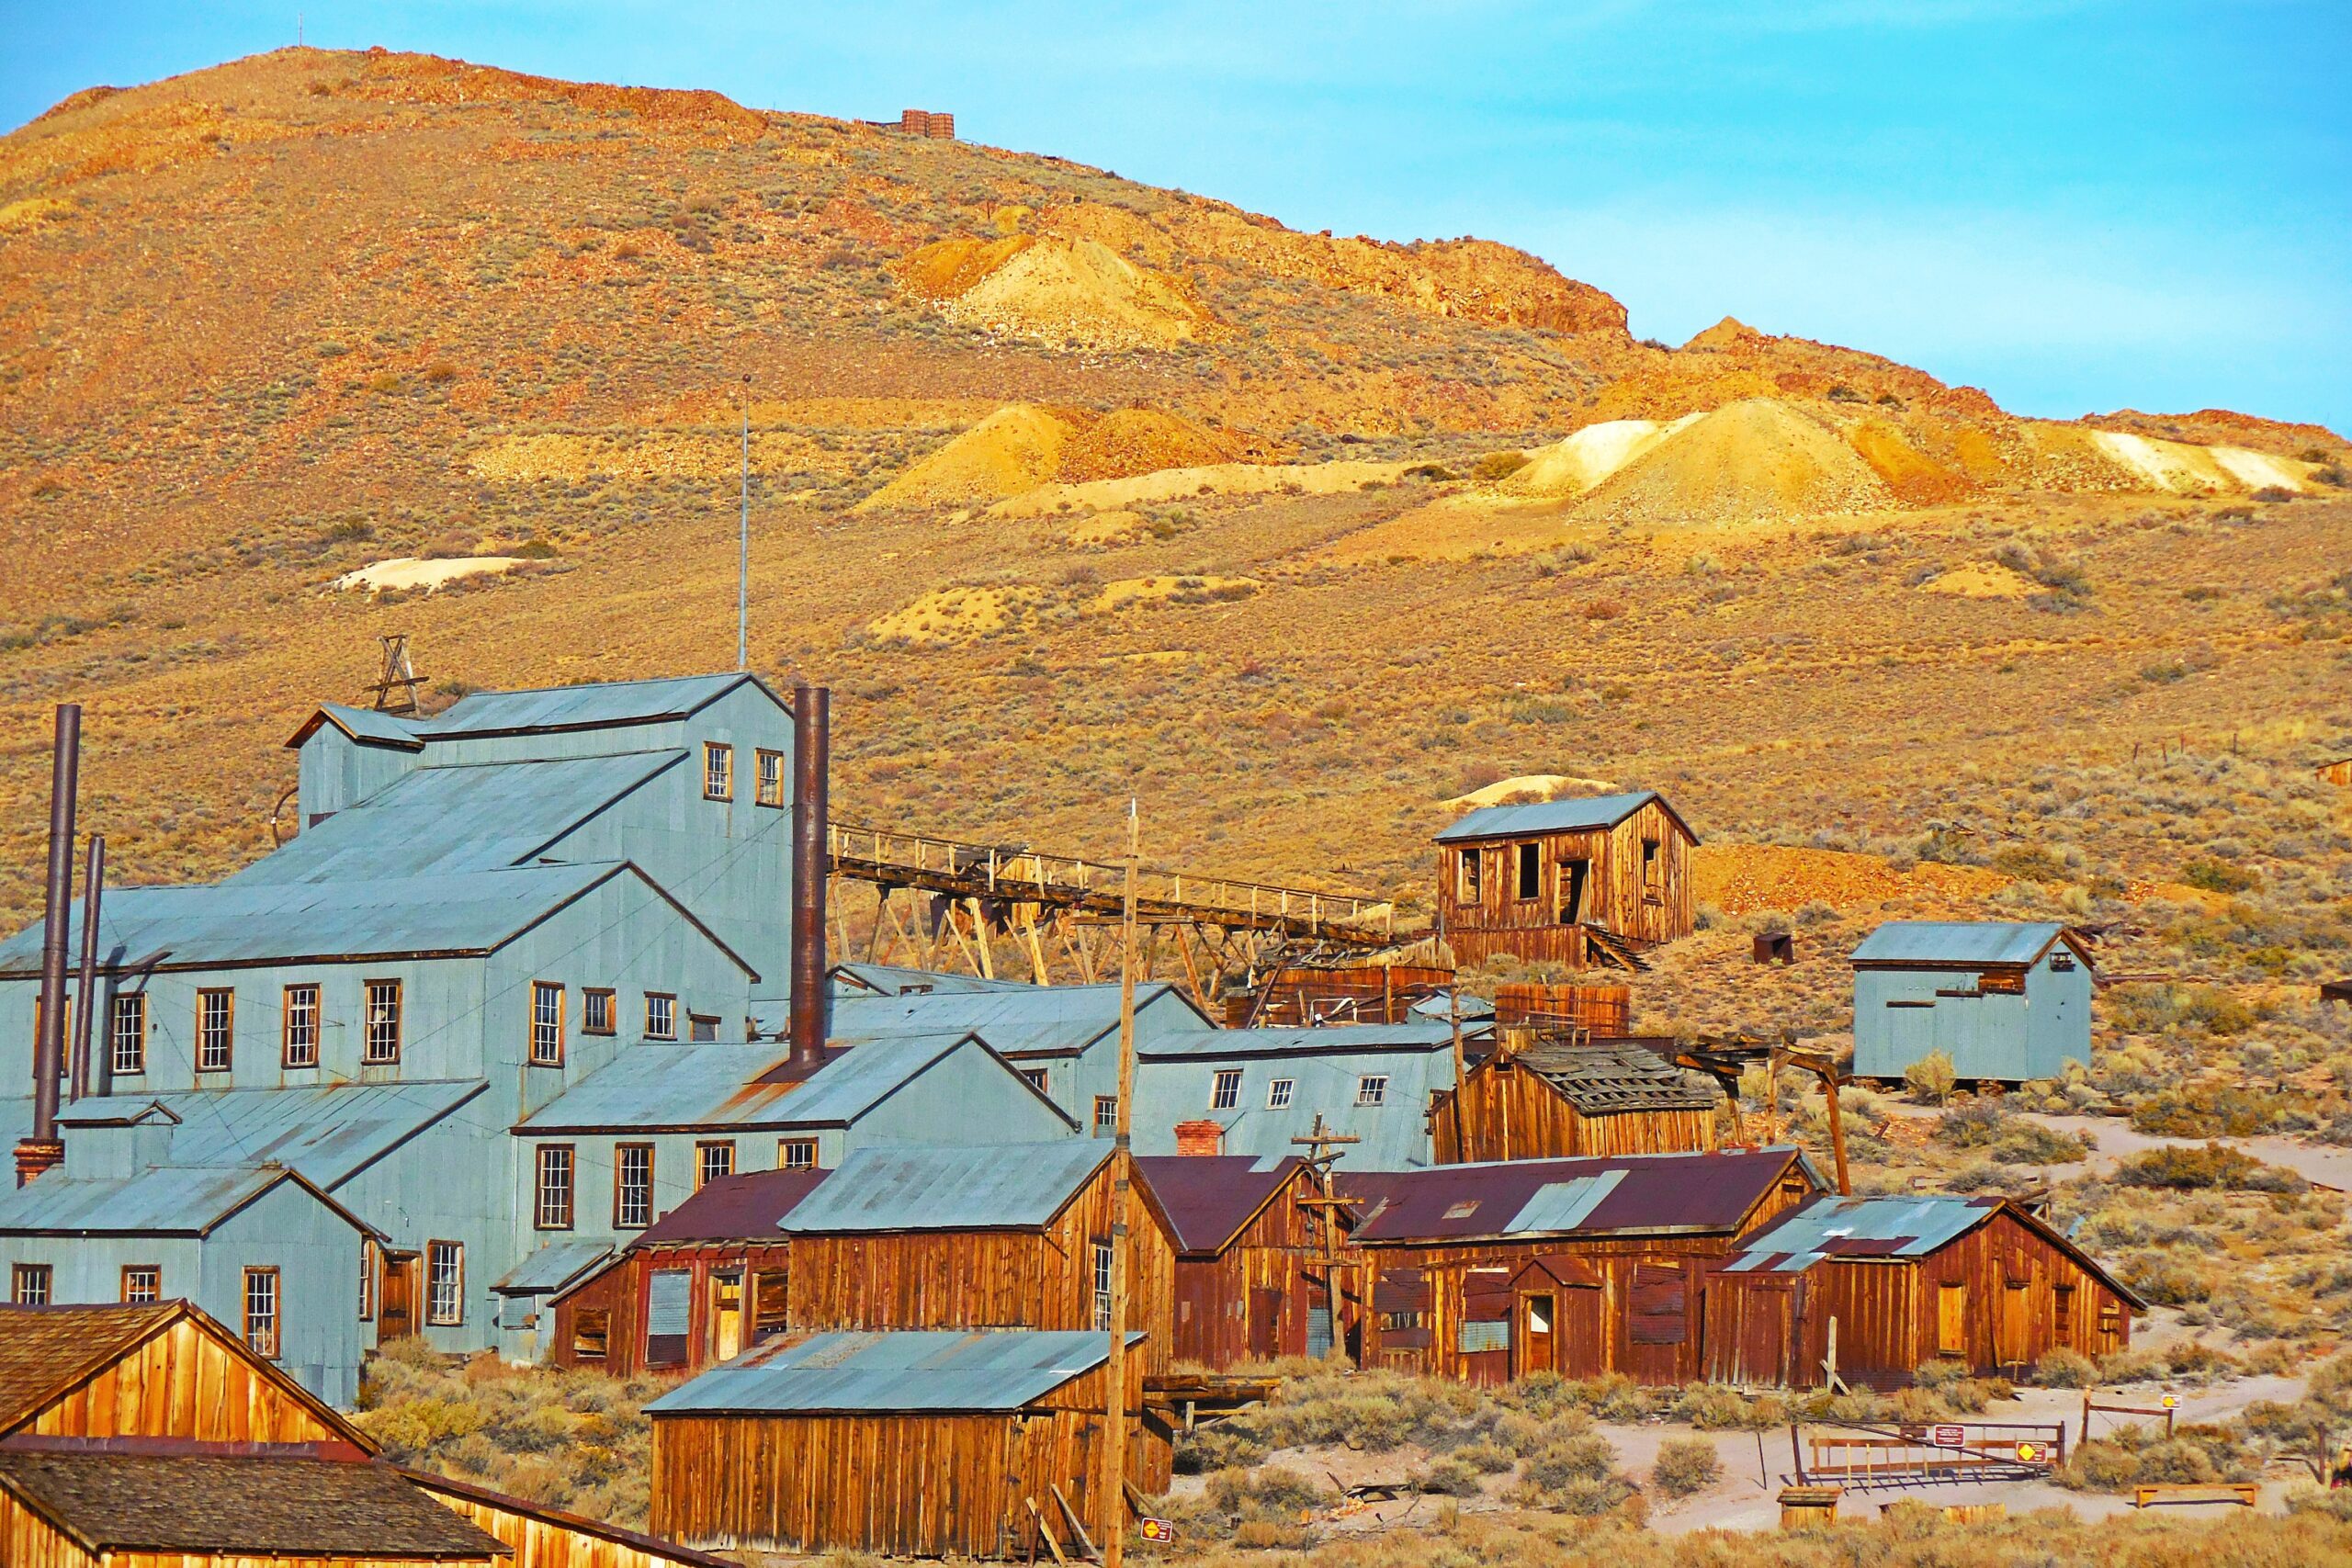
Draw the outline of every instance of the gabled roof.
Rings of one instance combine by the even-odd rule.
[[[1094,1331],[1002,1330],[903,1330],[785,1335],[701,1375],[644,1406],[651,1417],[726,1413],[803,1414],[911,1412],[1008,1413],[1017,1411],[1105,1363],[1109,1351],[1106,1334]],[[1145,1338],[1135,1330],[1130,1345]]]
[[[130,1552],[232,1558],[497,1560],[512,1555],[506,1545],[418,1489],[392,1466],[373,1461],[207,1453],[146,1453],[61,1450],[0,1450],[0,1484],[87,1552]]]
[[[1879,926],[1852,952],[1850,962],[1858,965],[1873,964],[2032,965],[2054,944],[2064,940],[2087,963],[2090,955],[2059,922],[1939,921],[1892,921]]]
[[[788,1235],[1046,1228],[1111,1157],[1114,1146],[1109,1140],[1073,1137],[1051,1142],[973,1147],[872,1145],[849,1153],[838,1172],[786,1215],[778,1228]]]
[[[1508,1057],[1542,1076],[1583,1116],[1634,1111],[1684,1110],[1713,1111],[1722,1098],[1713,1080],[1678,1067],[1644,1048],[1544,1041]],[[1498,1054],[1470,1070],[1486,1071],[1502,1058]]]
[[[742,671],[505,692],[472,693],[424,724],[430,739],[630,726],[683,720],[745,684],[758,689],[780,708],[789,710],[786,702],[756,676]]]
[[[331,725],[356,742],[409,751],[422,751],[424,743],[419,733],[424,721],[345,705],[322,704],[285,743],[287,749],[298,749],[323,726]]]
[[[901,995],[1011,990],[1022,988],[1022,982],[859,962],[836,964],[827,974],[836,998],[870,996],[893,997]]]
[[[954,1030],[977,1032],[992,1047],[1008,1057],[1077,1055],[1118,1030],[1121,988],[1115,984],[1041,987],[1023,985],[980,991],[941,991],[885,997],[844,996],[832,1004],[831,1033],[838,1038],[860,1038],[919,1031]],[[1204,1029],[1210,1022],[1174,985],[1162,982],[1136,987],[1138,1014],[1158,1003],[1180,1010]]]
[[[1137,1156],[1135,1168],[1171,1228],[1180,1253],[1219,1253],[1249,1226],[1306,1164],[1300,1156]]]
[[[1393,1053],[1419,1054],[1451,1050],[1451,1024],[1442,1021],[1204,1030],[1165,1035],[1137,1045],[1138,1060],[1233,1059],[1314,1055],[1346,1055]]]
[[[1817,1190],[1826,1185],[1802,1153],[1792,1146],[1761,1149],[1449,1165],[1402,1172],[1336,1172],[1340,1192],[1357,1202],[1363,1218],[1352,1235],[1356,1243],[1439,1243],[1566,1235],[1729,1234],[1792,1168]]]
[[[1688,825],[1657,790],[1634,792],[1517,805],[1498,805],[1472,810],[1434,836],[1439,843],[1611,828],[1654,800],[1686,834],[1695,838]]]
[[[1929,1193],[1872,1196],[1815,1195],[1749,1238],[1741,1250],[1720,1267],[1724,1273],[1800,1275],[1825,1259],[1912,1259],[1932,1255],[2004,1213],[2072,1258],[2137,1309],[2147,1303],[2064,1236],[2034,1215],[1999,1197]]]
[[[628,1250],[672,1245],[725,1241],[782,1241],[780,1224],[831,1174],[824,1169],[772,1169],[715,1178],[636,1237]]]
[[[328,1192],[489,1089],[484,1079],[329,1084],[304,1088],[183,1091],[164,1094],[91,1097],[60,1107],[59,1122],[68,1128],[98,1129],[161,1119],[170,1123],[169,1163],[189,1167],[242,1167],[269,1160],[291,1168]]]
[[[79,1179],[56,1171],[24,1186],[0,1192],[0,1235],[89,1236],[101,1235],[204,1236],[283,1183],[294,1183],[364,1236],[379,1234],[293,1169],[279,1166],[217,1167],[159,1166],[120,1179]]]

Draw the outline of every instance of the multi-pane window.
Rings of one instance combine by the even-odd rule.
[[[695,1043],[712,1043],[717,1041],[719,1020],[716,1015],[689,1014],[690,1040]]]
[[[1278,1077],[1270,1081],[1268,1091],[1267,1108],[1271,1110],[1285,1109],[1291,1105],[1295,1089],[1295,1080],[1287,1077]]]
[[[1384,1105],[1389,1080],[1387,1075],[1365,1075],[1359,1077],[1355,1104],[1361,1107],[1376,1107]]]
[[[426,1322],[434,1325],[455,1325],[463,1322],[464,1289],[463,1246],[459,1242],[435,1240],[427,1243]]]
[[[282,1063],[285,1067],[313,1067],[319,1065],[320,1024],[320,987],[314,984],[298,984],[284,987],[281,1008],[282,1028]]]
[[[1049,1094],[1049,1069],[1046,1067],[1018,1069],[1022,1077],[1042,1094]]]
[[[1093,1325],[1096,1329],[1108,1330],[1112,1325],[1113,1303],[1113,1245],[1110,1241],[1097,1239],[1092,1245]]]
[[[114,998],[109,1030],[111,1069],[114,1075],[143,1074],[147,1029],[147,998],[142,992],[119,996]]]
[[[377,1245],[372,1238],[363,1238],[359,1248],[358,1317],[363,1322],[375,1318],[378,1256]]]
[[[756,775],[755,802],[764,807],[782,807],[786,804],[786,788],[785,754],[779,751],[763,749],[755,750]]]
[[[274,1360],[280,1353],[280,1313],[279,1271],[275,1268],[246,1268],[243,1272],[243,1337],[248,1347],[258,1355]]]
[[[1096,1136],[1110,1136],[1115,1134],[1117,1111],[1117,1100],[1115,1096],[1099,1095],[1093,1099],[1093,1124]]]
[[[377,1065],[398,1063],[401,1050],[402,1008],[401,982],[396,979],[377,979],[365,981],[363,1063]]]
[[[564,987],[559,983],[534,981],[531,988],[530,1061],[533,1066],[561,1066],[564,1054]]]
[[[51,1300],[52,1267],[44,1263],[17,1263],[12,1268],[12,1301],[18,1305],[49,1305]]]
[[[536,1227],[544,1230],[568,1230],[574,1226],[574,1148],[568,1145],[544,1145],[537,1151]]]
[[[642,1228],[651,1224],[654,1151],[652,1145],[626,1143],[616,1147],[615,1225],[618,1228]]]
[[[787,1138],[779,1141],[779,1169],[812,1169],[817,1166],[818,1145],[814,1139]]]
[[[616,1032],[615,993],[609,988],[585,988],[582,992],[582,1033],[595,1035],[610,1035]]]
[[[156,1302],[161,1298],[160,1268],[153,1265],[134,1265],[122,1268],[120,1279],[120,1300],[126,1304],[145,1304]]]
[[[647,993],[645,997],[645,1033],[647,1038],[656,1040],[674,1040],[676,1036],[676,998],[671,994]]]
[[[228,988],[199,988],[197,995],[198,1071],[229,1071],[232,1065],[233,991]]]
[[[732,1140],[703,1142],[696,1144],[696,1190],[717,1178],[731,1175],[735,1168],[735,1146]]]
[[[1242,1075],[1241,1069],[1219,1069],[1215,1073],[1210,1110],[1227,1110],[1235,1108],[1238,1104]]]
[[[704,792],[706,798],[723,801],[732,799],[732,747],[722,743],[706,742],[704,746],[704,761],[705,771]]]

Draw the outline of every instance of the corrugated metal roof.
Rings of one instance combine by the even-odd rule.
[[[1650,801],[1661,798],[1656,791],[1643,791],[1517,805],[1499,805],[1473,810],[1434,836],[1441,843],[1502,836],[1527,835],[1611,827]]]
[[[128,1178],[78,1179],[55,1171],[23,1187],[0,1191],[0,1235],[201,1235],[280,1182],[299,1179],[290,1169],[274,1167],[245,1168],[158,1166]]]
[[[384,745],[409,751],[423,750],[418,722],[390,714],[338,704],[322,704],[311,721],[306,723],[289,744],[297,745],[316,728],[319,720],[329,721],[360,743]]]
[[[1986,1220],[1999,1205],[1999,1200],[1942,1194],[1849,1197],[1819,1196],[1791,1212],[1748,1240],[1739,1254],[1724,1265],[1725,1271],[1801,1273],[1827,1256],[1916,1258],[1934,1252]]]
[[[1852,952],[1852,963],[1897,963],[2031,964],[2065,930],[2058,922],[1931,921],[1892,921],[1879,926]]]
[[[684,750],[672,749],[592,757],[416,768],[371,795],[309,828],[283,847],[224,881],[228,886],[332,880],[344,884],[502,869],[526,863],[562,835],[685,758]]]
[[[560,1240],[543,1245],[521,1260],[491,1288],[498,1293],[513,1295],[555,1294],[612,1256],[613,1248],[609,1243],[589,1240]]]
[[[419,727],[432,739],[531,729],[560,729],[648,723],[684,718],[745,682],[767,689],[754,676],[737,672],[518,691],[473,693]]]
[[[1135,1168],[1174,1230],[1179,1251],[1192,1253],[1218,1252],[1305,1164],[1301,1157],[1223,1155],[1137,1156]]]
[[[62,1126],[95,1128],[159,1114],[170,1118],[169,1159],[173,1164],[193,1167],[247,1167],[262,1162],[282,1163],[329,1192],[413,1134],[456,1111],[489,1088],[482,1079],[329,1085],[293,1089],[211,1090],[88,1098],[59,1108]]]
[[[519,1127],[528,1133],[621,1127],[638,1131],[848,1125],[970,1037],[966,1033],[944,1032],[883,1038],[834,1054],[807,1079],[764,1081],[788,1056],[775,1042],[725,1042],[687,1044],[647,1043],[633,1046],[524,1120]]]
[[[1341,1192],[1358,1201],[1364,1217],[1353,1235],[1358,1242],[1434,1242],[1553,1234],[1729,1232],[1793,1165],[1801,1168],[1815,1189],[1826,1185],[1797,1149],[1778,1146],[1765,1149],[1451,1165],[1398,1172],[1337,1171]],[[1556,1233],[1548,1224],[1576,1207],[1571,1193],[1536,1201],[1545,1188],[1614,1174],[1618,1178],[1589,1209]],[[1544,1228],[1521,1225],[1522,1214]]]
[[[1417,1019],[1450,1021],[1452,1015],[1452,1005],[1446,993],[1442,991],[1414,1002],[1409,1010]],[[1465,994],[1461,998],[1459,1015],[1466,1026],[1473,1021],[1491,1020],[1496,1012],[1491,1001]]]
[[[995,1330],[831,1332],[779,1337],[703,1374],[644,1406],[650,1416],[738,1413],[807,1414],[876,1412],[1013,1412],[1102,1365],[1108,1357],[1107,1335],[1092,1331]],[[1145,1337],[1134,1331],[1130,1345]]]
[[[1505,1228],[1510,1235],[1540,1232],[1570,1233],[1582,1226],[1600,1204],[1624,1180],[1624,1171],[1611,1170],[1545,1184],[1536,1190]]]
[[[831,1173],[813,1169],[774,1169],[715,1178],[642,1233],[630,1245],[630,1250],[650,1247],[715,1241],[780,1241],[779,1224]]]
[[[1112,1156],[1109,1140],[1071,1138],[1045,1143],[967,1148],[875,1145],[847,1155],[839,1171],[786,1216],[779,1228],[787,1235],[1045,1227]]]
[[[1625,1111],[1668,1110],[1713,1110],[1723,1098],[1713,1081],[1703,1075],[1680,1069],[1644,1048],[1546,1041],[1518,1053],[1517,1059],[1555,1085],[1580,1114],[1594,1115]]]
[[[1425,1053],[1451,1049],[1451,1025],[1443,1022],[1410,1022],[1395,1024],[1349,1024],[1327,1026],[1201,1030],[1161,1036],[1137,1047],[1138,1058],[1169,1059],[1242,1058],[1315,1054],[1358,1055],[1384,1052]]]
[[[874,1036],[912,1031],[955,1030],[977,1032],[992,1048],[1008,1056],[1077,1054],[1119,1027],[1120,988],[1116,984],[1056,987],[1017,986],[997,989],[876,997],[847,996],[833,1002],[831,1028],[837,1037]],[[1170,983],[1137,986],[1136,1005],[1139,1013],[1156,1004],[1182,1009],[1205,1029],[1208,1023]]]
[[[828,973],[835,998],[893,997],[907,994],[963,993],[1019,989],[1023,983],[866,963],[854,962],[835,964]]]

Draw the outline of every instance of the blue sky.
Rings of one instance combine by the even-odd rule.
[[[0,0],[0,123],[17,125],[81,85],[139,82],[292,41],[298,9],[311,43],[422,50],[565,77],[716,89],[753,106],[880,118],[907,105],[952,109],[970,139],[1061,155],[1270,213],[1295,227],[1399,239],[1474,233],[1522,246],[1627,302],[1636,333],[1678,342],[1727,313],[1760,328],[1862,346],[1985,389],[2016,411],[2060,417],[2124,406],[2171,412],[2214,404],[2352,428],[2352,4],[1793,0],[1785,3],[1298,4],[700,5],[89,4],[53,7]]]

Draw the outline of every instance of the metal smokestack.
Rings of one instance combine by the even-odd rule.
[[[794,792],[791,807],[793,834],[789,1069],[793,1077],[804,1077],[822,1065],[827,1025],[826,891],[829,869],[829,689],[800,682],[794,693]]]
[[[102,898],[105,874],[105,840],[103,835],[92,834],[86,851],[81,951],[71,1060],[71,1099],[77,1100],[88,1094]]]
[[[64,1051],[68,931],[72,895],[72,852],[74,841],[80,706],[63,703],[56,708],[48,873],[45,898],[40,1019],[33,1058],[33,1122],[30,1134],[17,1149],[18,1182],[20,1186],[62,1160],[57,1136],[59,1083]]]

